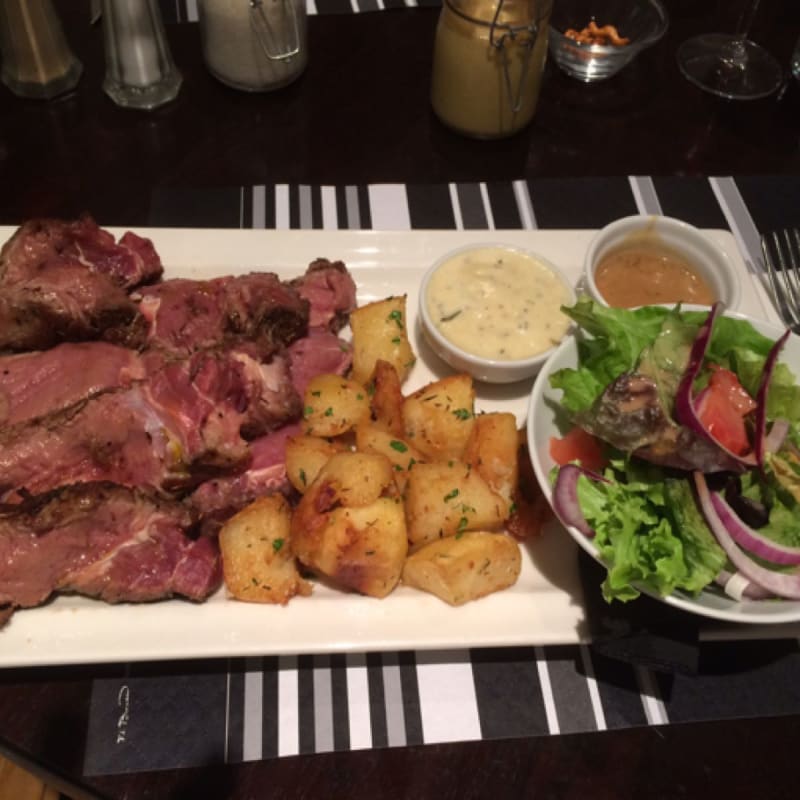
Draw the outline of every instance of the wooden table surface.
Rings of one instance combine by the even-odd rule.
[[[670,0],[671,28],[666,36],[616,79],[597,85],[578,84],[549,64],[540,105],[533,126],[507,141],[475,142],[448,132],[430,112],[428,93],[436,10],[423,8],[312,17],[309,22],[309,67],[299,82],[275,94],[248,95],[222,87],[203,68],[196,24],[169,25],[167,34],[185,83],[176,102],[150,114],[117,109],[100,90],[104,66],[100,27],[88,25],[88,2],[55,2],[85,73],[75,94],[47,103],[19,99],[0,86],[0,224],[40,215],[72,216],[88,209],[107,225],[144,225],[154,189],[275,183],[350,184],[387,182],[430,183],[568,176],[800,174],[800,87],[792,83],[781,95],[751,103],[729,103],[706,96],[681,77],[675,62],[676,46],[689,35],[734,25],[735,3]],[[92,678],[102,667],[0,671],[0,751],[32,768],[76,797],[143,798],[461,798],[510,797],[581,798],[794,797],[797,769],[791,750],[800,733],[800,718],[792,717],[639,728],[610,732],[294,757],[227,767],[83,778],[81,768]],[[752,33],[786,66],[800,29],[800,5],[794,0],[768,0],[759,11]]]

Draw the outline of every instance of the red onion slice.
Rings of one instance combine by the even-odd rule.
[[[676,395],[675,408],[677,420],[698,435],[711,442],[733,459],[749,467],[757,466],[756,453],[752,452],[744,456],[735,453],[722,445],[710,432],[699,418],[692,395],[693,385],[702,368],[711,337],[715,320],[722,308],[722,303],[714,303],[706,319],[700,327],[690,350],[689,362],[679,384]]]
[[[594,537],[595,532],[589,525],[581,509],[578,496],[577,485],[579,477],[583,475],[593,480],[608,482],[606,478],[600,475],[573,464],[568,464],[560,468],[553,490],[553,509],[564,524],[574,527],[589,538]]]
[[[769,432],[763,439],[763,453],[774,453],[780,450],[787,436],[790,429],[790,424],[788,420],[782,419],[776,419],[773,423]]]
[[[800,599],[800,574],[775,572],[758,565],[738,547],[717,514],[704,475],[694,471],[693,476],[700,504],[707,522],[713,533],[730,560],[745,578],[775,595],[789,599]]]
[[[717,515],[729,534],[738,545],[757,556],[775,564],[800,564],[800,548],[782,545],[773,541],[750,527],[739,518],[725,499],[715,493],[711,493],[710,498]]]
[[[755,454],[758,467],[763,468],[764,458],[767,447],[766,425],[767,421],[767,401],[769,388],[771,380],[779,355],[790,335],[791,331],[787,329],[783,335],[775,342],[766,358],[759,387],[756,398],[757,407],[756,412],[755,439]]]
[[[756,600],[763,600],[775,597],[772,593],[757,584],[750,581],[738,572],[732,573],[722,570],[715,579],[715,582],[722,587],[726,594],[738,601],[745,599]]]

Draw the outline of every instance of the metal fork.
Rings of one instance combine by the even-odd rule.
[[[800,229],[793,228],[773,232],[763,235],[761,241],[762,249],[773,300],[783,321],[796,333],[800,333]]]

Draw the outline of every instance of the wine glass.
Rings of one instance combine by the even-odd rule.
[[[750,0],[743,12],[735,34],[710,33],[697,36],[687,40],[679,47],[677,54],[678,64],[684,76],[703,90],[728,99],[752,100],[768,96],[777,90],[783,82],[783,72],[779,64],[767,50],[746,37],[759,6],[759,0]]]

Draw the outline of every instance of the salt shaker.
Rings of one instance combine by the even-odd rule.
[[[432,107],[442,122],[458,132],[471,137],[488,139],[508,136],[518,131],[531,121],[536,109],[547,50],[547,30],[554,0],[444,0],[435,36],[431,94]]]
[[[0,0],[0,52],[2,56],[2,70],[0,74],[3,83],[19,96],[42,99],[50,99],[73,89],[78,82],[82,73],[82,66],[71,50],[64,36],[60,21],[50,0]]]
[[[110,98],[120,106],[148,110],[158,107],[174,99],[179,92],[182,78],[173,61],[166,37],[158,0],[103,0],[102,13],[106,63],[106,71],[103,88]]]
[[[285,86],[299,77],[307,63],[306,0],[198,0],[198,12],[204,60],[209,71],[220,81],[231,87],[247,91],[269,91]]]

